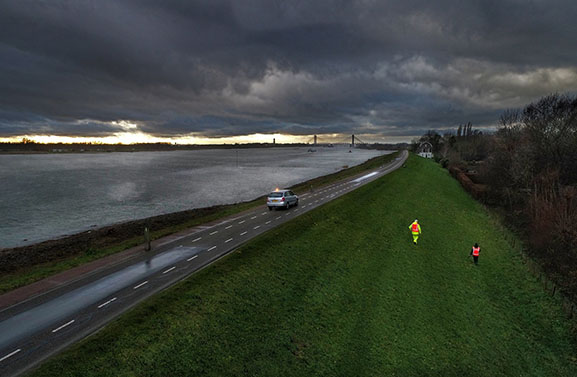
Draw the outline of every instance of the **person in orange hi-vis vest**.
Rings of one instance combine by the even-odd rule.
[[[470,256],[473,256],[474,264],[477,265],[478,265],[478,261],[480,252],[480,248],[478,245],[478,243],[474,243],[476,244],[472,247],[471,253],[470,251]]]
[[[417,219],[415,219],[413,223],[409,226],[410,231],[411,230],[413,238],[413,242],[416,246],[420,233],[421,235],[421,228],[419,224]]]

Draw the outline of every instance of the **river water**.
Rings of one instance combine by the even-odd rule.
[[[168,213],[220,204],[229,204],[254,199],[277,187],[286,188],[312,178],[336,172],[346,166],[357,165],[373,157],[389,152],[355,149],[350,152],[346,147],[319,148],[313,153],[306,147],[283,147],[279,148],[223,149],[189,151],[77,154],[0,155],[0,248],[21,246],[80,232],[93,228]]]

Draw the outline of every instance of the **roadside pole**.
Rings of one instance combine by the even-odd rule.
[[[144,229],[145,245],[145,251],[150,251],[151,249],[151,244],[149,227],[147,225]]]

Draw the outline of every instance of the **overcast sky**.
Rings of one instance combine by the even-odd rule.
[[[470,121],[477,127],[493,127],[504,109],[521,107],[549,93],[575,93],[577,89],[577,0],[396,1],[376,0],[147,0],[78,0],[62,1],[0,0],[0,137],[27,135],[109,136],[122,131],[137,131],[160,137],[191,135],[222,137],[260,133],[304,135],[339,133],[365,135],[366,139],[385,142],[420,135],[429,129],[445,130]]]

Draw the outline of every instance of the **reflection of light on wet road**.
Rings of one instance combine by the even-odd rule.
[[[8,346],[19,339],[40,330],[45,329],[80,310],[90,305],[95,304],[121,289],[130,286],[167,267],[198,253],[200,249],[192,247],[180,247],[157,255],[147,261],[140,262],[80,288],[74,290],[55,299],[12,317],[0,323],[0,349]]]
[[[352,181],[352,182],[357,183],[369,178],[379,173],[375,172],[372,172],[372,173],[366,175],[358,178]]]

